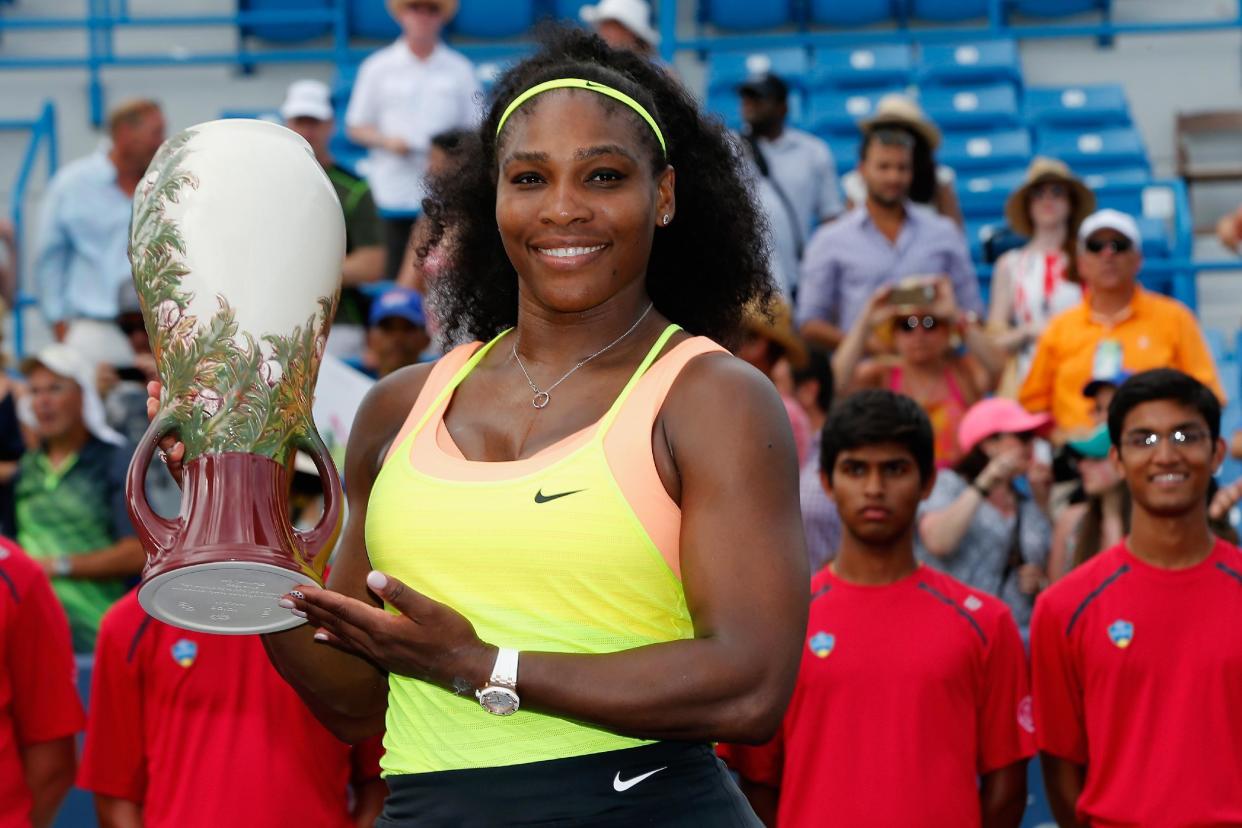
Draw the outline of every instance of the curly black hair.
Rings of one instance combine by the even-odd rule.
[[[503,74],[494,87],[478,135],[453,173],[430,180],[424,206],[430,234],[417,253],[423,258],[444,239],[445,264],[434,286],[433,302],[447,338],[487,340],[517,322],[518,276],[504,249],[494,217],[498,175],[497,123],[507,105],[526,89],[550,79],[572,77],[609,85],[637,100],[659,124],[667,146],[667,161],[651,129],[624,105],[600,95],[601,105],[632,113],[637,132],[651,156],[653,177],[670,164],[676,169],[677,221],[656,231],[646,277],[648,292],[657,310],[692,334],[708,336],[729,347],[738,340],[748,308],[766,308],[774,294],[767,263],[767,226],[755,203],[741,152],[718,119],[703,115],[690,93],[665,70],[639,55],[609,48],[600,38],[580,29],[551,25],[537,31],[541,49]],[[531,108],[523,107],[510,117],[515,119]]]

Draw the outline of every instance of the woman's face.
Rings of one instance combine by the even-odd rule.
[[[1100,495],[1107,491],[1120,482],[1121,478],[1113,461],[1108,458],[1083,458],[1079,459],[1077,465],[1085,493],[1090,496]]]
[[[1015,476],[1022,476],[1030,467],[1033,457],[1034,434],[1026,434],[1002,433],[988,438],[980,444],[984,452],[990,459],[998,456],[1012,454],[1016,455],[1019,459],[1018,469]]]
[[[1069,218],[1071,206],[1068,186],[1059,181],[1048,181],[1036,185],[1029,190],[1028,202],[1032,225],[1036,227],[1063,227]]]
[[[904,362],[915,365],[927,364],[943,357],[949,348],[951,337],[950,327],[946,320],[937,318],[924,311],[898,316],[893,322],[895,349]]]
[[[541,306],[559,312],[582,312],[600,305],[645,278],[654,234],[667,214],[674,221],[674,173],[670,167],[654,178],[648,142],[639,139],[638,128],[647,129],[634,113],[620,106],[604,108],[602,95],[586,90],[553,90],[525,103],[505,126],[498,149],[496,219],[506,253],[517,271],[522,292]]]

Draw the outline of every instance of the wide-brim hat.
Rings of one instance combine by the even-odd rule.
[[[911,97],[899,93],[886,95],[879,100],[873,113],[859,122],[860,129],[865,133],[887,126],[905,127],[917,133],[924,138],[933,150],[938,148],[942,140],[941,132]]]
[[[593,27],[601,22],[611,20],[619,23],[644,42],[652,46],[657,46],[660,41],[659,32],[650,25],[651,8],[645,0],[603,0],[595,5],[586,5],[579,9],[580,19]]]
[[[804,368],[808,359],[808,352],[805,344],[794,329],[791,310],[784,301],[775,300],[767,308],[753,307],[747,310],[745,326],[748,331],[780,346],[789,362],[796,368]]]
[[[452,19],[456,14],[458,10],[458,0],[421,0],[421,2],[429,2],[438,6],[442,16],[446,22]],[[390,14],[395,18],[402,7],[411,4],[415,0],[388,0],[387,4]]]
[[[1072,206],[1070,218],[1071,237],[1084,219],[1095,211],[1096,201],[1094,193],[1078,178],[1074,176],[1068,165],[1058,159],[1038,155],[1031,162],[1022,185],[1011,193],[1005,204],[1005,215],[1009,226],[1022,236],[1030,237],[1033,233],[1033,227],[1030,220],[1028,199],[1031,189],[1038,185],[1049,182],[1062,183],[1070,189]]]

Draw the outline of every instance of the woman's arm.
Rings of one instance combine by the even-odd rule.
[[[842,386],[840,394],[843,396],[866,385],[860,375],[868,339],[872,330],[875,326],[893,318],[893,310],[887,303],[892,291],[892,286],[886,286],[881,288],[872,295],[844,338],[834,352],[831,362],[833,375]]]
[[[588,723],[622,734],[655,739],[710,740],[755,743],[767,740],[778,726],[795,681],[808,604],[808,572],[798,502],[798,472],[793,442],[784,407],[768,379],[732,356],[715,355],[698,358],[684,370],[666,400],[654,433],[675,465],[681,514],[681,576],[695,631],[694,637],[604,655],[522,652],[517,686],[523,707]],[[490,675],[499,642],[480,642],[467,618],[389,578],[371,576],[383,599],[402,613],[394,615],[339,595],[309,587],[295,604],[328,630],[331,645],[367,653],[370,660],[393,671],[462,692],[483,686]],[[710,413],[728,409],[730,417],[713,417]]]
[[[1072,568],[1072,561],[1069,552],[1070,539],[1076,533],[1087,510],[1086,503],[1076,503],[1066,507],[1056,521],[1054,527],[1047,567],[1047,574],[1050,583],[1055,583]]]
[[[343,741],[356,742],[382,731],[387,702],[387,675],[382,669],[360,657],[319,645],[313,639],[314,625],[308,624],[280,633],[262,636],[271,662],[321,722]],[[365,545],[364,531],[370,491],[391,441],[402,426],[430,370],[426,364],[398,371],[375,385],[361,404],[350,432],[344,473],[347,480],[348,515],[326,588],[371,606],[379,606],[379,602],[368,592],[365,581],[370,565]]]

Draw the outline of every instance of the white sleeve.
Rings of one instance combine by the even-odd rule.
[[[373,56],[364,61],[360,67],[351,93],[344,121],[348,127],[367,126],[377,127],[380,119],[379,106],[379,76],[376,70]]]

